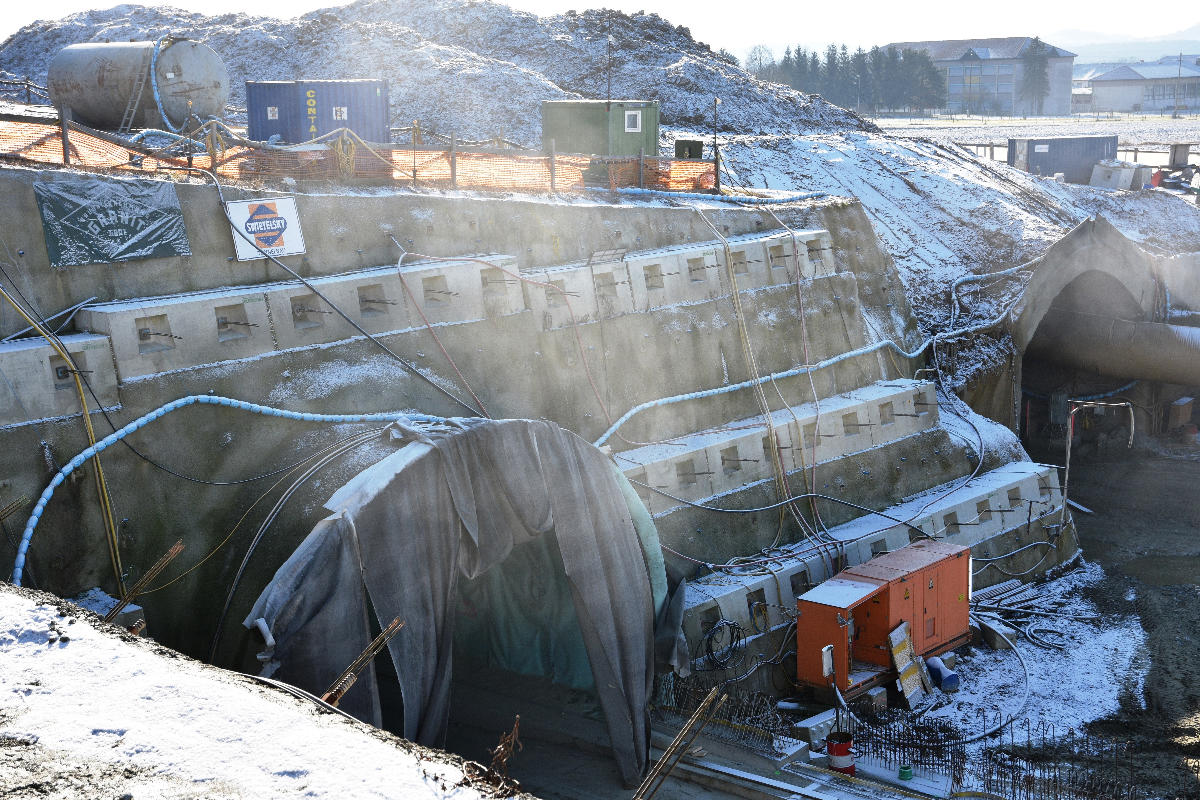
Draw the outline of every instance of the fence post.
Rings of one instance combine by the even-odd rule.
[[[644,189],[644,178],[645,156],[645,152],[644,147],[640,147],[639,150],[638,175],[638,186],[640,189]]]
[[[456,142],[456,133],[452,132],[450,138],[450,180],[452,189],[457,189],[457,165]]]
[[[62,147],[62,156],[64,165],[70,165],[69,125],[68,124],[71,117],[71,111],[69,107],[63,106],[59,108],[60,122],[60,132]]]
[[[552,193],[556,191],[556,143],[553,137],[550,141],[549,168],[550,176],[550,188]]]
[[[30,76],[26,75],[24,79],[25,81],[25,101],[27,105],[32,104],[31,95],[31,81]]]
[[[413,120],[412,143],[412,185],[415,189],[417,185],[417,148],[420,137],[420,129],[418,120]]]

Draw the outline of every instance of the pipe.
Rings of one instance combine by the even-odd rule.
[[[157,67],[157,62],[163,42],[167,39],[169,48],[171,43],[169,34],[159,38],[154,46],[150,67],[150,75],[153,98],[158,112],[167,128],[171,133],[180,134],[187,123],[186,115],[178,127],[172,124],[164,108],[158,84],[156,71]]]
[[[1200,385],[1200,329],[1163,323],[1122,320],[1100,315],[1052,309],[1041,322],[1026,352],[1040,358],[1112,377],[1129,378],[1186,385]]]
[[[1019,265],[999,271],[981,274],[971,274],[956,279],[951,286],[951,294],[952,304],[950,320],[950,327],[953,328],[957,323],[957,318],[961,312],[961,305],[958,293],[959,287],[966,283],[983,281],[988,279],[1010,275],[1032,266],[1041,260],[1041,255],[1039,257]]]
[[[302,421],[340,423],[409,421],[414,422],[441,422],[444,418],[401,412],[389,412],[349,415],[305,413],[270,407],[216,395],[192,395],[175,400],[138,418],[79,453],[60,469],[41,494],[26,524],[14,563],[11,583],[20,587],[28,549],[35,531],[47,504],[56,490],[73,471],[104,450],[148,424],[180,408],[195,404],[221,405],[260,414]]]

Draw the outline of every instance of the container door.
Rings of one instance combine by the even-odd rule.
[[[922,597],[920,609],[922,613],[918,622],[919,630],[914,638],[914,644],[917,654],[923,654],[933,648],[939,643],[942,632],[942,621],[940,617],[940,575],[937,567],[929,567],[917,574],[918,587]]]
[[[958,556],[947,559],[938,565],[941,584],[939,607],[941,619],[939,623],[941,628],[939,644],[943,644],[967,633],[969,629],[969,601],[968,597],[971,561],[968,553],[963,553]]]

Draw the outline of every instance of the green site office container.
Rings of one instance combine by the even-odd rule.
[[[617,156],[637,156],[643,151],[648,158],[658,156],[659,120],[659,107],[657,101],[613,100],[584,100],[580,101],[543,101],[542,109],[543,150],[549,153],[552,148],[557,152]]]

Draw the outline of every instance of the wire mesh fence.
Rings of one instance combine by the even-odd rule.
[[[361,181],[445,189],[466,189],[512,192],[578,192],[590,188],[614,189],[632,187],[678,192],[708,191],[714,187],[715,174],[712,162],[648,157],[607,157],[571,154],[535,154],[465,149],[367,143],[348,130],[337,131],[313,143],[291,147],[262,146],[222,134],[219,127],[209,123],[190,137],[173,139],[168,146],[156,149],[72,122],[64,126],[44,122],[0,120],[0,156],[34,162],[136,172],[150,172],[191,167],[209,170],[228,180],[251,182],[272,179]]]
[[[1052,725],[985,717],[973,721],[969,729],[946,719],[918,717],[907,711],[879,710],[862,703],[853,713],[839,713],[833,729],[852,732],[854,756],[862,762],[897,775],[904,766],[923,774],[947,776],[955,790],[967,796],[993,797],[1008,800],[1146,800],[1149,796],[1138,783],[1136,755],[1127,742],[1070,731],[1061,734]],[[800,742],[795,726],[800,716],[779,709],[777,697],[757,692],[738,691],[737,685],[700,672],[683,679],[673,675],[658,676],[652,711],[654,721],[669,726],[680,726],[696,709],[713,686],[719,684],[729,696],[705,731],[705,736],[763,753],[781,752]],[[976,745],[966,742],[972,731],[986,729],[1003,722],[1000,734]],[[812,743],[820,751],[822,742]]]

